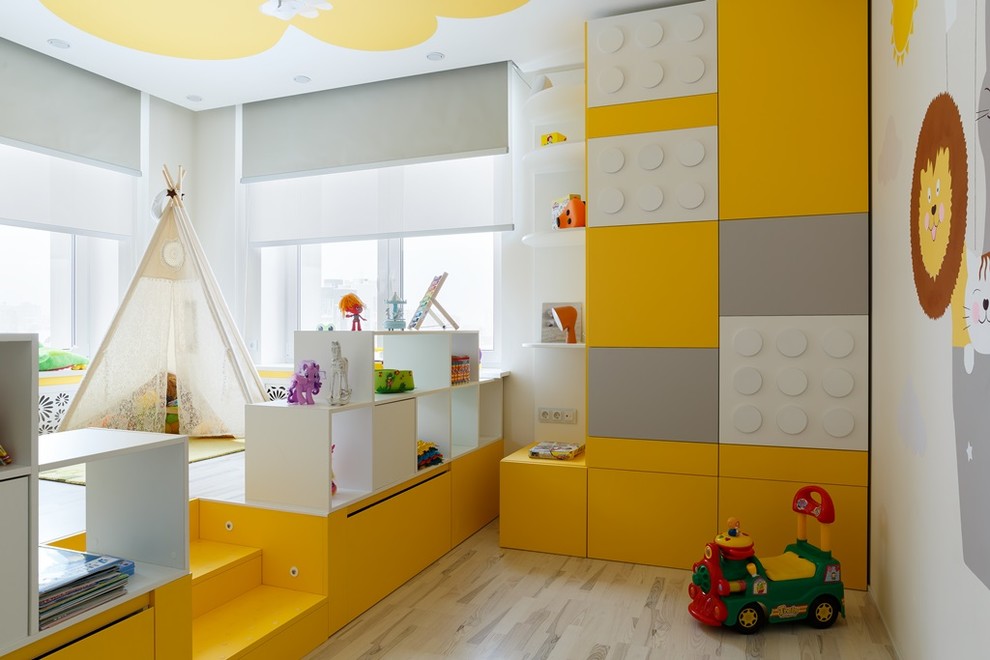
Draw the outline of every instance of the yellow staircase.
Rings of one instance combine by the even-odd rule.
[[[278,658],[301,657],[327,639],[329,620],[324,574],[303,576],[317,571],[320,562],[286,553],[284,529],[272,525],[264,511],[230,504],[193,500],[190,505],[190,565],[192,576],[192,629],[193,657],[197,660],[239,658]],[[216,540],[216,536],[230,536],[229,540]],[[254,541],[254,545],[242,545],[243,541]]]

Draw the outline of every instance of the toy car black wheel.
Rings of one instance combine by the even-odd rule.
[[[837,619],[840,613],[840,605],[836,597],[825,595],[817,598],[813,601],[809,609],[808,621],[812,627],[823,629],[830,627]]]
[[[754,602],[743,606],[739,612],[734,627],[738,632],[745,634],[752,634],[758,631],[766,622],[766,613],[760,604]]]

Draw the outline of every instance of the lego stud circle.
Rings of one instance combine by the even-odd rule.
[[[604,69],[599,75],[598,80],[599,90],[603,93],[612,94],[620,90],[624,83],[624,75],[620,69],[613,67]]]
[[[678,201],[683,208],[690,210],[698,208],[704,201],[706,196],[704,188],[695,182],[682,185],[679,189],[677,195]]]
[[[806,429],[808,420],[807,415],[802,409],[795,406],[786,406],[777,413],[777,425],[779,430],[790,435],[797,435],[801,433]]]
[[[615,53],[623,46],[625,39],[622,29],[616,26],[610,26],[602,29],[599,33],[596,40],[599,50],[604,53],[609,54]]]
[[[690,42],[696,40],[703,34],[705,26],[704,21],[701,16],[694,14],[685,14],[677,20],[674,30],[676,37],[683,42]]]
[[[746,395],[752,395],[758,392],[762,386],[762,375],[756,368],[750,367],[744,367],[737,370],[733,375],[733,387],[739,394]]]
[[[851,434],[855,426],[854,416],[848,410],[842,409],[832,409],[827,411],[823,417],[823,426],[826,432],[831,436],[835,438],[844,438]]]
[[[614,214],[620,211],[624,204],[624,196],[622,192],[615,188],[606,188],[600,191],[598,198],[598,207],[607,214]]]
[[[619,172],[624,165],[625,161],[624,153],[619,149],[614,147],[610,147],[603,150],[600,154],[598,160],[600,169],[606,173],[613,174]]]
[[[853,391],[855,383],[854,377],[846,370],[837,368],[833,368],[826,371],[822,380],[822,387],[828,395],[834,398],[843,398],[849,395]]]
[[[232,531],[234,527],[233,522],[229,520],[225,522],[224,526],[227,532]]]
[[[851,354],[855,345],[855,341],[853,335],[847,330],[840,328],[833,328],[828,331],[823,338],[823,348],[826,354],[833,358],[840,359],[844,358]]]
[[[662,205],[664,196],[662,190],[654,185],[647,185],[641,187],[637,192],[636,198],[637,203],[641,210],[648,212],[652,212],[658,210]]]
[[[703,60],[695,56],[684,56],[678,60],[677,67],[678,77],[683,83],[688,84],[694,83],[700,80],[704,75],[706,70],[706,66]]]
[[[662,82],[664,75],[664,69],[659,63],[653,62],[649,62],[639,66],[636,70],[635,80],[639,87],[646,89],[651,89],[656,87]]]
[[[704,160],[706,153],[705,146],[699,141],[695,139],[688,139],[677,145],[676,152],[678,160],[684,167],[693,167],[699,164]]]
[[[290,576],[294,578],[298,577],[299,573],[299,569],[295,566],[291,566],[293,567],[290,567],[289,572]]]
[[[658,23],[651,20],[640,25],[636,30],[636,42],[643,48],[651,48],[656,46],[662,41],[664,34],[663,27]]]
[[[638,155],[638,163],[640,168],[644,170],[651,171],[657,169],[662,163],[664,159],[664,153],[662,148],[656,144],[650,144],[641,148]]]
[[[789,396],[799,396],[807,389],[808,379],[804,371],[792,367],[782,370],[777,376],[777,387],[783,393]]]
[[[751,405],[744,405],[736,408],[733,414],[732,420],[735,428],[742,433],[753,433],[758,430],[762,425],[762,415],[758,409]]]
[[[763,343],[763,339],[759,331],[753,328],[744,328],[736,332],[732,341],[733,347],[736,353],[744,357],[752,357],[758,354],[762,349]]]
[[[786,357],[798,357],[804,353],[807,348],[807,337],[800,329],[794,328],[788,328],[778,335],[776,343],[778,351]]]

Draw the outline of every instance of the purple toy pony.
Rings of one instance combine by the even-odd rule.
[[[288,390],[287,403],[292,404],[313,405],[314,401],[313,395],[318,395],[321,387],[320,368],[317,362],[310,360],[304,360],[300,365],[296,373],[292,376]]]

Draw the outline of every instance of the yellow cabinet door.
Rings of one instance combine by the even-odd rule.
[[[155,660],[154,609],[147,609],[82,639],[47,656],[48,660],[90,660],[97,658],[104,660]]]

